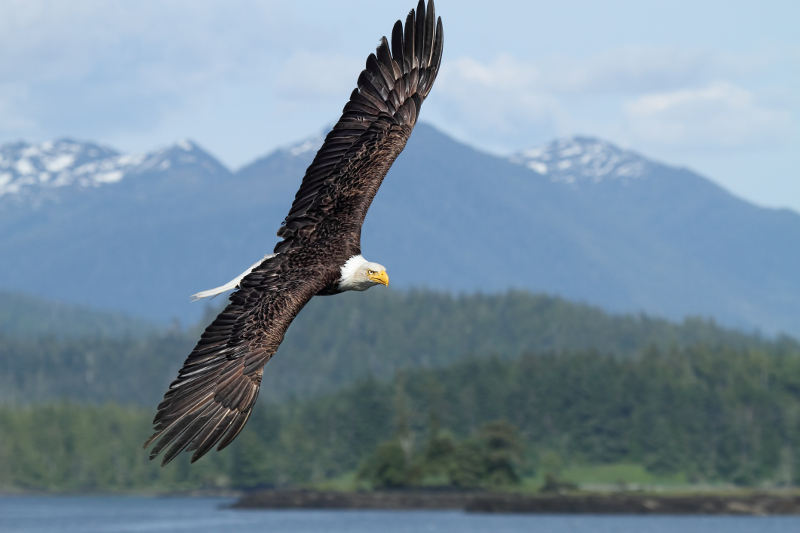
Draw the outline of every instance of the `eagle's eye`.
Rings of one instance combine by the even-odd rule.
[[[375,274],[375,271],[373,270],[368,270],[368,274],[371,275]]]

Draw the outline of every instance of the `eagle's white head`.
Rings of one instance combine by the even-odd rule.
[[[341,291],[364,291],[371,287],[379,284],[389,286],[389,278],[385,267],[377,263],[367,261],[360,255],[349,258],[341,268],[341,275],[338,288]]]

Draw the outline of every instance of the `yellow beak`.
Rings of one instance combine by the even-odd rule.
[[[381,271],[374,274],[368,276],[371,281],[382,284],[388,287],[389,283],[389,277],[386,271]]]

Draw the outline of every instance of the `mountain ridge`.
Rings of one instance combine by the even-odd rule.
[[[598,184],[606,178],[616,180],[623,185],[628,184],[630,180],[644,178],[655,166],[664,164],[652,161],[631,150],[624,150],[611,143],[598,138],[583,136],[573,136],[568,138],[556,139],[542,146],[512,154],[507,160],[521,165],[555,182],[563,183],[575,188],[588,184]]]
[[[113,184],[134,176],[169,170],[173,165],[184,166],[196,163],[213,173],[231,173],[222,164],[192,141],[181,139],[169,146],[147,152],[123,154],[114,149],[91,142],[63,138],[56,140],[33,144],[22,141],[0,145],[0,202],[4,197],[19,196],[18,200],[27,200],[37,208],[44,200],[57,200],[57,193],[73,187],[86,188]]]
[[[754,206],[689,170],[664,165],[596,138],[572,137],[501,159],[457,142],[426,124],[420,124],[383,184],[366,219],[362,235],[364,256],[389,266],[394,286],[468,292],[496,292],[515,288],[548,293],[601,306],[614,312],[642,311],[678,320],[687,315],[714,316],[726,325],[800,335],[800,226],[800,215],[790,210],[773,210]],[[14,258],[14,265],[0,266],[4,289],[25,290],[83,304],[116,309],[164,321],[174,317],[193,322],[201,311],[188,305],[188,295],[226,282],[275,246],[278,228],[321,139],[316,137],[276,150],[232,173],[210,155],[205,167],[194,162],[147,171],[108,185],[86,188],[37,213],[6,201],[0,212],[0,253]],[[61,272],[45,268],[54,249]],[[68,273],[68,286],[56,283]]]

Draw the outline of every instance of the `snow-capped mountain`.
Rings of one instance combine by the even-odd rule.
[[[296,157],[303,156],[312,158],[321,147],[325,139],[328,130],[322,130],[319,134],[312,136],[300,141],[278,149],[274,153],[286,155],[290,157]]]
[[[566,184],[574,188],[612,180],[626,185],[633,180],[645,178],[653,169],[654,163],[632,151],[622,149],[608,142],[599,139],[577,136],[569,138],[555,140],[543,146],[517,153],[507,159],[513,163],[521,165],[549,179],[553,182]]]
[[[190,140],[181,140],[168,147],[149,152],[122,154],[113,149],[89,142],[61,139],[35,144],[20,142],[0,145],[0,202],[12,198],[37,204],[46,199],[55,197],[59,189],[98,187],[119,182],[127,177],[152,173],[162,173],[171,169],[191,167],[198,165],[206,172],[228,171]]]
[[[644,311],[676,319],[688,314],[713,316],[725,324],[800,334],[800,215],[792,211],[761,208],[735,197],[691,170],[664,165],[597,139],[577,138],[560,140],[509,158],[500,158],[459,143],[427,125],[420,123],[383,183],[369,211],[362,233],[363,255],[390,267],[393,287],[427,287],[440,290],[489,292],[514,288],[548,292],[618,311]],[[98,145],[71,141],[1,147],[4,194],[0,199],[0,288],[31,292],[51,299],[113,309],[166,321],[174,317],[193,322],[202,313],[203,305],[190,305],[188,295],[225,283],[276,246],[275,232],[288,211],[305,170],[323,139],[317,136],[272,152],[234,173],[192,143],[180,143],[148,154],[124,155]],[[43,198],[52,193],[59,201],[38,203],[10,199]],[[420,268],[420,258],[436,268]]]

